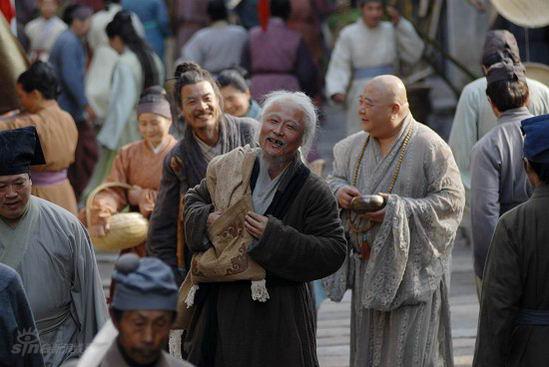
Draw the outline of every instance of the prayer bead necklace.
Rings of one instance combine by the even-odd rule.
[[[413,132],[413,121],[409,127],[399,152],[399,156],[387,193],[390,194],[394,188],[400,171],[403,160],[405,156],[410,139]],[[351,212],[349,216],[349,226],[351,231],[357,233],[364,233],[370,230],[375,224],[375,222],[369,221],[364,227],[360,228],[359,223],[366,214],[360,214],[356,213],[354,221]],[[358,179],[358,175],[361,167],[361,163],[370,139],[370,134],[364,144],[358,161],[355,168],[352,182],[352,186],[356,186]]]

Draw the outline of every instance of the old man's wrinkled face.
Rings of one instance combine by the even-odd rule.
[[[184,85],[181,89],[181,109],[186,123],[190,125],[193,130],[210,128],[216,125],[221,113],[220,101],[218,99],[210,82],[206,81],[202,81],[195,84]]]
[[[173,312],[160,310],[137,310],[133,311],[124,311],[120,320],[114,323],[119,332],[118,340],[125,353],[135,362],[145,365],[155,363],[161,355],[162,349],[167,342],[169,337],[169,332],[173,322]]]
[[[303,136],[305,129],[304,118],[305,114],[298,106],[290,102],[281,103],[275,102],[262,114],[262,124],[260,132],[259,142],[264,154],[268,158],[284,161],[288,161],[292,159],[303,142]]]
[[[23,214],[30,197],[31,191],[31,182],[28,173],[4,176],[0,176],[0,216],[8,220],[18,220]]]

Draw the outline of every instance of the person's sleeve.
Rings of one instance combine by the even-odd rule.
[[[475,94],[471,89],[466,86],[463,90],[458,102],[449,138],[449,144],[451,148],[457,165],[460,171],[463,184],[468,191],[471,187],[470,166],[470,157],[473,146],[478,140],[478,133],[479,105],[480,101],[476,100]]]
[[[300,86],[303,92],[310,96],[315,96],[319,93],[318,72],[318,68],[313,59],[311,53],[303,39],[301,39],[297,52],[296,67],[296,72]]]
[[[150,218],[147,242],[147,251],[149,255],[160,259],[174,269],[178,268],[177,259],[177,226],[180,207],[180,193],[184,184],[180,182],[174,169],[181,169],[178,159],[172,151],[164,160],[163,167],[163,173],[156,201],[156,205]]]
[[[90,217],[90,222],[86,225],[92,226],[98,223],[100,218],[104,219],[109,218],[114,214],[120,211],[128,205],[126,189],[119,187],[113,187],[100,191],[95,197],[91,204]],[[124,162],[124,151],[120,151],[115,158],[109,175],[106,180],[106,182],[115,182],[126,183],[128,182],[126,174],[126,165]]]
[[[206,251],[209,247],[210,243],[207,239],[207,221],[209,215],[214,209],[207,185],[206,179],[203,179],[200,184],[189,190],[185,197],[185,233],[186,245],[193,253]],[[208,170],[210,175],[213,170]]]
[[[499,220],[489,251],[484,274],[478,327],[473,366],[482,367],[503,366],[508,359],[511,339],[514,327],[514,322],[520,308],[520,300],[522,295],[523,283],[520,264],[520,255],[517,248],[512,231],[506,225],[504,220]]]
[[[333,52],[332,53],[325,78],[326,92],[327,97],[329,98],[333,95],[339,93],[346,93],[351,80],[352,68],[352,41],[345,30],[341,32],[337,41]]]
[[[423,172],[417,172],[417,175],[425,175],[424,182],[426,193],[424,197],[405,197],[390,193],[385,208],[385,216],[371,245],[371,252],[364,278],[364,284],[372,284],[372,291],[365,294],[361,302],[364,307],[387,312],[406,303],[418,302],[427,292],[431,292],[431,286],[438,283],[444,275],[444,267],[439,265],[441,260],[450,256],[456,232],[462,217],[465,200],[464,190],[459,177],[459,173],[449,148],[441,141],[430,143],[423,154]],[[406,268],[418,269],[418,265],[422,269],[420,276],[426,281],[415,289],[402,289]],[[410,254],[421,253],[421,266],[411,262]]]
[[[85,76],[85,56],[81,45],[79,44],[72,43],[61,48],[61,54],[62,62],[60,66],[60,77],[62,80],[67,93],[72,96],[73,99],[76,100],[80,108],[84,108],[88,103],[85,93],[85,88],[84,84]]]
[[[262,237],[251,245],[248,250],[250,257],[269,272],[280,277],[288,280],[305,282],[323,278],[333,273],[339,269],[345,258],[346,242],[342,225],[339,217],[337,203],[327,186],[315,188],[313,192],[308,193],[305,197],[301,196],[297,200],[305,200],[304,227],[299,230],[270,215],[267,226]]]
[[[117,98],[111,98],[104,123],[97,137],[97,139],[102,145],[111,150],[117,150],[121,136],[128,121],[133,111],[135,105],[138,99],[138,92],[139,88],[130,68],[122,62],[118,62],[114,68],[111,86],[111,95]]]
[[[489,147],[480,144],[485,142],[482,139],[473,149],[471,164],[471,214],[475,272],[477,276],[482,277],[486,257],[491,239],[495,229],[500,213],[500,203],[499,199],[500,193],[500,162],[492,156],[496,154],[498,150],[491,143]]]
[[[73,226],[73,252],[73,268],[71,293],[77,325],[78,324],[80,337],[77,339],[82,346],[84,348],[91,343],[94,337],[101,328],[108,318],[108,313],[104,291],[93,248],[87,232],[81,224],[75,219]]]
[[[397,38],[397,42],[399,57],[401,61],[409,65],[413,64],[420,60],[425,46],[424,43],[417,33],[412,24],[407,20],[402,17],[395,28]]]
[[[327,177],[327,182],[333,194],[336,195],[338,191],[341,187],[351,185],[350,179],[348,177],[350,161],[350,152],[347,145],[345,140],[336,144],[333,149],[333,169],[331,174]]]

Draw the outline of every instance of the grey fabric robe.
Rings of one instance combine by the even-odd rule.
[[[263,236],[248,248],[249,255],[267,271],[267,288],[271,298],[265,303],[252,301],[249,281],[200,285],[198,305],[184,347],[190,362],[200,366],[233,367],[308,367],[317,366],[314,301],[307,282],[324,277],[336,271],[344,259],[345,240],[335,199],[324,181],[314,174],[299,175],[308,170],[298,158],[283,174],[274,199],[267,213],[269,220]],[[187,193],[185,217],[187,244],[193,252],[205,251],[208,245],[204,240],[207,218],[212,208],[211,200],[205,179],[201,184]],[[295,195],[280,219],[272,215],[288,196]],[[255,183],[252,175],[252,188]]]
[[[147,255],[159,258],[173,268],[177,284],[183,282],[190,257],[185,253],[185,266],[183,263],[182,254],[178,254],[178,241],[182,240],[177,230],[183,231],[180,222],[183,217],[182,212],[184,206],[182,200],[188,189],[198,184],[207,171],[201,172],[201,176],[196,182],[190,177],[189,168],[184,166],[185,158],[188,153],[185,146],[183,138],[166,157],[163,164],[163,173],[155,207],[150,219],[150,225],[147,243]],[[227,138],[222,146],[222,153],[226,153],[239,146],[251,145],[256,146],[258,122],[249,118],[239,118],[224,114],[224,123],[231,124],[237,136]],[[195,143],[192,154],[202,155],[199,145]]]
[[[484,274],[479,322],[473,367],[490,367],[549,366],[549,326],[518,325],[515,320],[520,309],[542,310],[549,311],[549,186],[535,188],[531,198],[502,216],[497,225],[489,251]]]
[[[374,194],[388,190],[399,156],[399,151],[409,127],[414,129],[395,185],[385,207],[385,219],[366,233],[363,238],[372,246],[369,261],[362,261],[355,253],[349,257],[354,273],[351,318],[351,367],[396,366],[416,367],[425,366],[453,366],[453,359],[448,296],[450,258],[456,230],[461,219],[464,203],[464,191],[455,162],[449,147],[435,132],[414,120],[410,113],[404,120],[400,134],[387,155],[383,158],[377,139],[370,139],[363,158],[356,185],[362,194]],[[327,181],[335,194],[343,186],[350,185],[368,134],[361,131],[340,141],[334,148],[334,171]],[[344,218],[348,218],[349,212],[343,211]]]
[[[0,264],[0,365],[4,365],[14,367],[43,367],[44,363],[35,323],[26,295],[23,289],[22,281],[16,271],[6,265]]]
[[[105,297],[94,253],[87,233],[77,218],[67,211],[45,200],[31,196],[28,210],[14,228],[0,220],[0,261],[16,269],[22,279],[40,336],[45,361],[47,365],[58,366],[66,360],[81,354],[86,346],[91,341],[108,317]]]
[[[531,188],[524,169],[522,160],[523,154],[523,138],[520,128],[521,121],[532,116],[526,107],[504,111],[497,121],[498,125],[474,145],[471,157],[471,211],[474,257],[474,267],[476,276],[482,277],[486,256],[491,239],[500,216],[517,205],[527,200],[531,193]]]

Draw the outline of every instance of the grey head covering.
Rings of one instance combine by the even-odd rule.
[[[116,263],[113,278],[116,281],[114,294],[112,303],[112,307],[119,310],[164,310],[175,311],[177,303],[178,291],[171,268],[157,258],[148,257],[140,258],[134,254],[125,254],[120,257]]]
[[[513,34],[506,30],[492,30],[487,33],[483,50],[482,60],[482,64],[488,67],[493,64],[502,61],[506,58],[510,58],[515,63],[519,63],[521,62],[519,49],[515,38]]]
[[[525,69],[522,63],[515,63],[510,59],[505,59],[502,61],[494,64],[488,69],[486,77],[488,85],[495,83],[495,82],[507,80],[508,81],[526,81]]]

